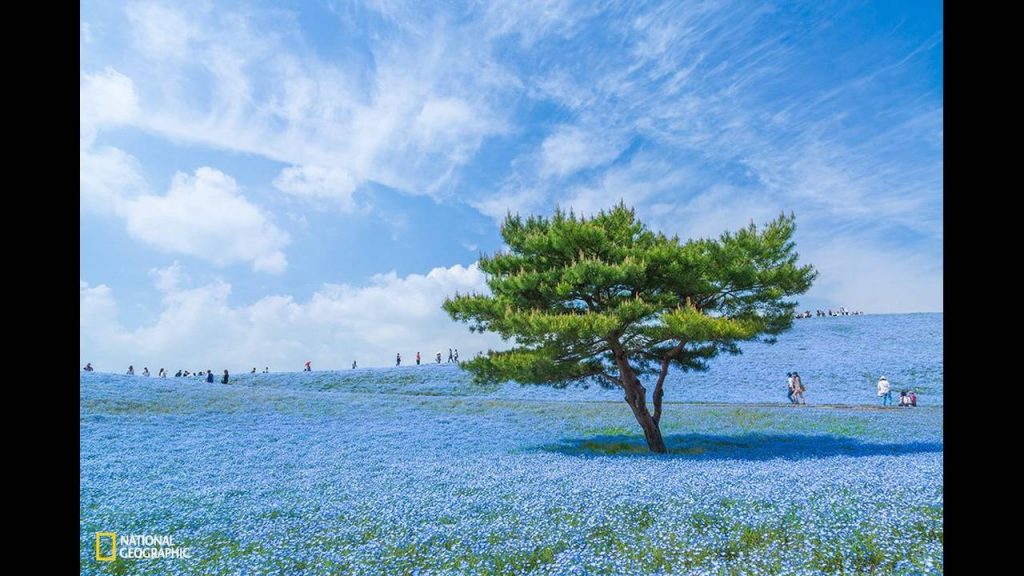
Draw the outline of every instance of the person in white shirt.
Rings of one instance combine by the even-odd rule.
[[[877,384],[877,394],[882,400],[882,406],[892,405],[892,395],[889,382],[885,376],[881,376]]]

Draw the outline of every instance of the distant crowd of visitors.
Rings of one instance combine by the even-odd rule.
[[[459,353],[457,348],[449,348],[447,362],[458,364],[459,362]],[[415,365],[421,365],[422,359],[421,354],[418,350],[415,355]],[[438,351],[435,356],[435,361],[438,365],[442,363],[442,352]],[[396,353],[395,364],[396,367],[401,365],[402,359],[400,352]],[[353,368],[355,368],[355,362],[353,362]]]
[[[209,369],[192,372],[185,370],[178,370],[174,377],[187,377],[194,376],[205,377],[208,382],[213,382],[213,375]],[[447,362],[459,364],[459,352],[457,348],[449,348]],[[312,372],[312,360],[306,360],[303,366],[303,372]],[[438,351],[434,357],[437,364],[442,364],[442,352]],[[136,375],[134,365],[129,365],[126,375]],[[229,380],[229,372],[225,368],[222,383],[227,384]],[[87,372],[95,371],[90,361],[82,369]],[[416,365],[420,365],[422,361],[421,353],[417,351],[415,357]],[[165,378],[168,374],[163,368],[159,368],[158,377]],[[148,367],[143,367],[141,375],[148,378],[150,374]],[[402,361],[401,354],[397,353],[395,366],[400,366]],[[359,366],[354,359],[351,365],[352,370]],[[250,374],[257,374],[257,368],[253,367]],[[263,374],[269,373],[269,367],[264,367]],[[479,351],[478,356],[483,354]]]
[[[796,313],[794,317],[798,319],[816,317],[830,317],[863,315],[863,311],[848,311],[845,307],[841,307],[835,311],[829,309],[825,311],[818,309],[812,314],[811,310],[806,310],[803,312]]]
[[[205,378],[207,382],[214,383],[214,377],[211,370],[199,370],[192,372],[180,369],[173,375],[176,377],[196,377]],[[227,385],[230,377],[229,372],[226,368],[223,372],[222,383]],[[158,372],[158,377],[162,378],[166,378],[168,374],[164,368],[160,368]],[[125,375],[135,375],[135,370],[133,365],[129,365]],[[141,376],[148,377],[151,375],[148,367],[144,367]],[[90,372],[94,371],[90,361],[82,370]],[[252,372],[255,373],[255,367]]]

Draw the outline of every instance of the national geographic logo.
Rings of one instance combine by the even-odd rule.
[[[96,560],[105,562],[114,561],[116,558],[116,533],[110,532],[96,532]],[[103,549],[102,542],[109,541],[110,545],[109,546],[110,551],[109,555],[103,554],[102,549]]]
[[[112,562],[118,558],[125,559],[159,559],[164,558],[187,559],[191,558],[191,548],[175,545],[172,535],[135,534],[118,536],[113,532],[97,532],[95,544],[96,552],[96,560],[100,562]]]

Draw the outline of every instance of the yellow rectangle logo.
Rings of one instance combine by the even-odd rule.
[[[103,561],[107,562],[114,561],[116,557],[116,533],[110,532],[96,532],[96,561]],[[102,555],[101,550],[101,538],[110,538],[111,544],[111,551],[109,556]]]

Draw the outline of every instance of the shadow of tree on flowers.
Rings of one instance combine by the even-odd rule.
[[[853,438],[831,435],[812,435],[750,433],[737,435],[675,434],[664,436],[669,453],[662,455],[650,453],[642,435],[609,435],[565,439],[556,444],[541,446],[538,450],[585,457],[610,456],[647,456],[661,458],[721,459],[737,460],[814,459],[837,456],[865,457],[870,456],[894,456],[943,451],[943,444],[939,442],[878,443],[866,442]]]

